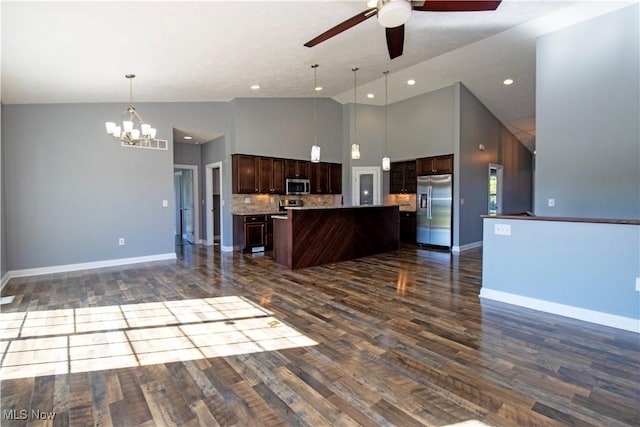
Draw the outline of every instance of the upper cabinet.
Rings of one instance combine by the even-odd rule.
[[[310,175],[311,194],[340,194],[342,189],[342,164],[328,163],[320,162],[322,163],[310,163]]]
[[[258,166],[257,157],[248,155],[233,155],[232,158],[233,192],[241,194],[253,193],[257,193],[259,189],[258,188],[257,176]]]
[[[342,194],[342,164],[336,163],[330,163],[329,166],[330,167],[329,182],[330,194]]]
[[[417,175],[424,175],[447,174],[453,173],[453,155],[445,155],[443,156],[429,157],[425,158],[421,158],[416,160],[417,168]]]
[[[416,161],[406,161],[402,162],[395,162],[391,163],[390,176],[390,193],[393,194],[412,193],[416,193],[417,189]]]
[[[276,158],[238,154],[233,154],[232,159],[232,192],[238,194],[285,194],[285,180],[289,178],[310,179],[311,183],[311,193],[316,194],[340,194],[342,187],[342,164],[324,163],[312,164],[308,161]]]
[[[271,158],[265,157],[257,157],[258,165],[257,173],[258,189],[258,193],[264,193],[282,194],[285,192],[284,183],[284,159]]]
[[[292,178],[309,179],[309,169],[310,162],[301,160],[295,160],[285,159],[285,178]]]

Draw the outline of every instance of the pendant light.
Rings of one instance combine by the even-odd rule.
[[[319,88],[317,85],[317,72],[318,64],[314,64],[310,67],[312,67],[314,71],[314,85],[313,89],[314,93],[314,143],[311,149],[311,163],[319,163],[320,159],[321,147],[317,143],[317,97],[316,95]]]
[[[357,99],[356,93],[357,87],[357,71],[360,69],[356,67],[352,69],[354,76],[354,121],[353,142],[351,146],[351,158],[354,160],[360,159],[360,147],[357,141],[357,111],[356,113]]]
[[[383,72],[385,79],[385,92],[384,123],[384,152],[385,156],[382,159],[382,167],[383,171],[390,171],[390,158],[387,155],[388,124],[387,126],[388,118],[387,108],[388,102],[388,76],[389,70]]]

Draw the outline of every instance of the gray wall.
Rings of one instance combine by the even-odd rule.
[[[191,165],[200,166],[201,162],[201,145],[197,144],[181,143],[174,143],[173,154],[174,152],[174,164]]]
[[[454,121],[454,86],[450,86],[425,94],[421,95],[389,105],[388,110],[389,153],[392,161],[412,159],[453,153],[455,144]],[[384,111],[382,106],[380,121],[384,120]]]
[[[537,45],[536,115],[537,119],[535,193],[535,214],[550,216],[622,218],[640,218],[640,122],[639,43],[639,5],[631,6],[539,38]],[[555,198],[555,207],[547,206],[548,198]]]
[[[7,253],[6,244],[7,246],[6,237],[6,210],[4,169],[4,148],[3,144],[4,134],[4,105],[0,102],[0,283],[8,271],[6,255]]]
[[[233,100],[234,132],[234,141],[231,154],[239,153],[299,159],[309,159],[311,147],[314,141],[314,98],[243,98]],[[341,115],[341,105],[333,100],[326,98],[317,98],[317,141],[321,148],[321,160],[328,162],[342,162]]]
[[[13,270],[170,253],[174,251],[173,238],[173,147],[171,141],[168,151],[145,150],[121,147],[119,142],[104,133],[104,120],[118,118],[125,106],[121,104],[64,104],[60,105],[5,105],[3,133],[7,234],[7,270]],[[203,129],[224,133],[228,131],[229,103],[155,103],[136,105],[144,118],[158,127],[158,137],[171,139],[173,127]],[[127,244],[121,247],[116,244],[119,237],[125,237]],[[162,208],[162,200],[169,200],[168,208]]]
[[[457,180],[459,191],[458,202],[453,211],[458,210],[459,226],[455,245],[463,245],[483,240],[483,227],[481,215],[488,214],[488,169],[490,163],[503,165],[503,213],[513,213],[531,210],[532,182],[532,154],[463,84],[459,83],[455,85],[459,91],[460,103],[459,147],[456,160]],[[480,143],[486,147],[484,151],[479,150]]]

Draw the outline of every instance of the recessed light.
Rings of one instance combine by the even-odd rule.
[[[504,85],[510,85],[514,83],[514,80],[510,78],[506,79],[503,82]]]
[[[256,90],[260,89],[260,85],[259,84],[255,84],[251,86],[251,88],[252,90]]]
[[[367,96],[370,100],[371,99],[375,98],[375,95],[372,93],[368,93],[370,94],[367,94]]]
[[[319,86],[318,85],[315,89],[315,91],[322,91],[323,89],[323,87]]]
[[[408,85],[415,85],[416,81],[413,79],[409,79],[407,82]]]
[[[190,136],[184,136],[184,139],[187,140],[191,140],[194,139]]]

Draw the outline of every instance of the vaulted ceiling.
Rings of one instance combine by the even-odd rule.
[[[389,70],[389,103],[395,102],[461,81],[530,148],[535,140],[535,39],[541,35],[578,21],[627,5],[632,1],[533,1],[505,0],[494,12],[448,13],[413,12],[406,26],[404,54],[391,61],[387,52],[384,29],[372,18],[312,48],[302,45],[329,28],[367,8],[365,1],[263,1],[157,2],[1,2],[2,36],[2,62],[1,95],[3,104],[45,103],[126,102],[130,93],[125,73],[135,73],[134,98],[136,102],[214,101],[228,100],[238,97],[313,97],[313,64],[318,63],[318,84],[324,88],[318,96],[331,97],[342,103],[353,102],[353,67],[358,67],[358,102],[382,105],[384,100],[382,71]],[[516,80],[510,87],[501,84],[506,77]],[[410,77],[417,82],[412,86],[405,84]],[[261,85],[259,90],[250,89],[253,84]]]

